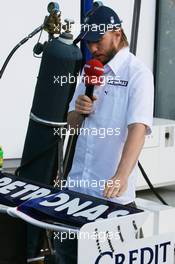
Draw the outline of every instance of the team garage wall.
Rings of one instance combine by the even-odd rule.
[[[156,48],[157,56],[157,60],[156,83],[156,96],[155,111],[156,117],[171,119],[175,120],[175,73],[174,68],[175,70],[175,51],[174,53],[175,45],[175,0],[165,0],[167,1],[159,0],[159,16],[158,20],[157,41],[157,50]]]

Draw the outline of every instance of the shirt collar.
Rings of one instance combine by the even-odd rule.
[[[127,58],[129,54],[129,47],[124,47],[126,48],[122,48],[108,63],[104,66],[105,73],[109,72],[109,68],[115,73],[113,74],[117,74],[119,69],[124,62]]]

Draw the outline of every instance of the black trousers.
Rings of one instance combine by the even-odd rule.
[[[14,218],[5,214],[0,214],[0,264],[26,264],[27,262],[26,242],[26,224],[21,220]]]
[[[63,239],[61,242],[61,240],[57,238],[62,235],[60,234],[57,235],[59,236],[55,236],[55,241],[54,239],[56,252],[56,257],[58,264],[77,264],[78,246],[78,240],[76,239]],[[142,238],[143,237],[143,233],[142,230],[140,230],[138,238]],[[136,206],[135,202],[134,202],[127,205],[125,206],[131,206],[136,208]]]

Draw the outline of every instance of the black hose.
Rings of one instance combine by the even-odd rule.
[[[12,50],[6,59],[0,71],[0,79],[1,79],[4,72],[10,60],[14,54],[18,49],[20,47],[25,43],[31,38],[43,29],[43,25],[41,26],[36,29],[26,37],[17,44]]]
[[[138,166],[144,178],[151,190],[155,195],[162,203],[163,204],[168,206],[168,204],[166,202],[160,195],[156,190],[154,186],[152,184],[143,168],[140,162],[138,160]]]

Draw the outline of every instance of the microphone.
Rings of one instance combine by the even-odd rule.
[[[94,86],[97,85],[101,85],[102,83],[102,76],[104,72],[104,67],[102,63],[99,60],[95,59],[91,59],[85,64],[84,68],[84,72],[85,72],[83,80],[85,84],[86,88],[85,95],[87,95],[92,101],[93,96]]]

